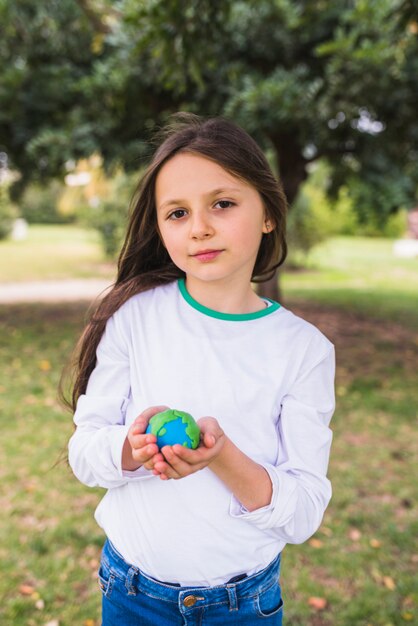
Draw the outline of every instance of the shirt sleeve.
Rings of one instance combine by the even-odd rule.
[[[142,467],[132,472],[122,470],[122,450],[129,428],[125,423],[126,408],[130,398],[130,370],[128,349],[117,313],[108,320],[105,331],[97,349],[96,358],[96,365],[89,379],[86,393],[79,398],[74,416],[76,429],[69,442],[69,463],[76,477],[83,483],[91,487],[100,486],[108,489],[120,486],[129,481],[153,477],[152,473]]]
[[[234,517],[238,517],[253,524],[287,543],[301,544],[314,534],[319,527],[332,494],[330,482],[326,476],[332,439],[332,432],[329,425],[335,406],[334,384],[335,372],[335,356],[332,344],[327,353],[299,376],[283,399],[278,427],[279,445],[278,461],[275,465],[263,464],[270,477],[272,484],[272,498],[269,505],[250,512],[245,509],[236,498],[232,496],[230,514]]]

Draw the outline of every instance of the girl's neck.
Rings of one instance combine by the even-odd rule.
[[[188,276],[185,281],[187,291],[191,297],[195,299],[198,303],[208,308],[222,313],[231,314],[244,314],[256,312],[265,309],[265,302],[259,298],[252,288],[250,283],[247,285],[237,285],[232,281],[228,284],[220,284],[216,281],[196,281]]]

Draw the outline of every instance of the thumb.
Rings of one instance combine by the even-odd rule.
[[[136,428],[137,433],[145,433],[146,429],[151,418],[158,413],[168,409],[169,407],[162,405],[150,407],[145,410],[135,419],[134,424]]]
[[[137,417],[132,425],[132,433],[135,435],[140,434],[144,434],[148,425],[147,421],[144,419],[140,417]]]
[[[216,438],[214,434],[207,432],[206,434],[205,432],[203,439],[204,439],[204,443],[206,447],[210,448],[214,446],[216,442]]]
[[[223,435],[223,432],[215,418],[208,417],[198,420],[198,424],[201,430],[202,438],[204,445],[209,448],[213,447],[216,443],[219,438]]]

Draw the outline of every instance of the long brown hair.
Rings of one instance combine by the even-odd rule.
[[[107,320],[133,295],[172,281],[184,276],[184,272],[175,266],[162,243],[158,230],[155,202],[155,184],[157,175],[164,164],[177,153],[186,152],[202,156],[214,161],[230,173],[252,185],[259,193],[263,201],[267,219],[275,226],[272,231],[263,235],[253,272],[252,282],[263,282],[271,278],[277,268],[284,262],[287,251],[285,236],[285,226],[287,203],[282,187],[275,177],[263,153],[255,141],[242,129],[230,121],[219,117],[206,119],[187,113],[173,115],[170,122],[158,135],[159,145],[133,196],[126,237],[119,256],[117,278],[111,289],[94,310],[77,345],[73,365],[74,381],[71,398],[67,403],[74,411],[79,396],[85,392],[90,375],[96,364],[96,350],[105,328]]]

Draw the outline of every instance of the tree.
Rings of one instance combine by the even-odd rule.
[[[372,210],[383,222],[389,214],[414,202],[418,178],[416,165],[418,130],[415,108],[418,100],[418,27],[415,0],[342,0],[333,2],[301,0],[223,0],[222,4],[207,0],[121,0],[117,2],[88,0],[34,3],[27,0],[4,1],[0,6],[0,20],[7,25],[5,36],[0,38],[0,60],[7,69],[0,78],[0,94],[6,94],[6,106],[0,116],[0,144],[24,176],[23,181],[33,176],[61,174],[66,161],[100,151],[108,165],[116,160],[133,169],[149,152],[147,140],[154,125],[163,123],[174,110],[188,110],[205,115],[223,114],[241,123],[275,158],[290,205],[294,200],[312,162],[324,158],[330,166],[329,195],[334,198],[342,185],[348,183],[361,219]],[[17,111],[19,124],[13,124]]]

